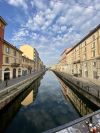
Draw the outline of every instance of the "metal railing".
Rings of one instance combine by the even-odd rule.
[[[73,76],[66,73],[60,72],[61,73],[57,72],[58,73],[62,75],[63,77],[64,78],[65,78],[69,81],[75,84],[75,85],[79,87],[90,94],[100,99],[100,86],[95,84],[92,82],[88,80],[87,81],[81,78],[79,78],[73,77]]]
[[[45,133],[54,133],[59,132],[70,127],[82,122],[86,122],[85,123],[90,121],[90,119],[92,119],[92,123],[95,125],[93,126],[97,126],[99,125],[96,125],[95,121],[93,121],[93,117],[97,116],[95,115],[100,115],[100,110],[99,110],[95,112],[93,112],[93,113],[83,117],[75,120],[71,122],[60,126],[49,130],[47,131],[42,132]],[[99,122],[99,120],[97,124],[99,124],[100,124],[100,123]],[[100,125],[99,126],[98,128],[100,129]],[[99,118],[100,120],[100,117]]]

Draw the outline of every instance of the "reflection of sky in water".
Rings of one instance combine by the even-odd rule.
[[[79,116],[70,102],[66,100],[65,99],[60,89],[60,85],[55,75],[50,72],[47,72],[43,79],[39,88],[39,89],[35,102],[34,102],[27,106],[22,106],[22,107],[15,117],[12,122],[8,128],[6,132],[9,133],[13,133],[11,132],[18,133],[36,133],[53,128],[66,123],[75,119],[79,117]]]

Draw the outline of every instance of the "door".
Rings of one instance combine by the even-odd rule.
[[[13,72],[13,78],[16,78],[16,69],[14,67]]]
[[[6,72],[5,74],[4,72],[4,80],[9,80],[10,78],[10,72]]]

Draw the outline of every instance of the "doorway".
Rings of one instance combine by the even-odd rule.
[[[13,72],[13,78],[16,78],[16,69],[14,67]]]

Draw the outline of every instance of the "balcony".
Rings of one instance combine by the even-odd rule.
[[[73,65],[74,64],[80,63],[80,58],[79,60],[73,61]]]
[[[30,66],[28,66],[28,70],[31,70],[33,68]]]
[[[14,67],[19,67],[21,65],[18,63],[12,63],[11,66]]]
[[[97,56],[96,59],[99,60],[100,60],[100,56]]]

